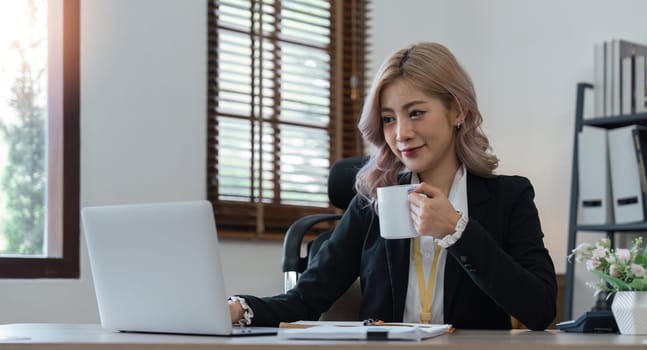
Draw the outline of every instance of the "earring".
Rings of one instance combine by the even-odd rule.
[[[460,122],[456,125],[457,130],[460,130],[462,123],[462,121]]]

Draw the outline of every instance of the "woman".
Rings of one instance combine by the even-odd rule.
[[[359,318],[391,321],[448,323],[457,328],[486,329],[510,329],[512,315],[532,330],[544,330],[555,318],[556,284],[554,266],[545,248],[531,183],[524,177],[493,175],[499,160],[491,154],[488,140],[480,128],[482,121],[471,80],[452,54],[444,46],[434,43],[419,43],[398,51],[385,61],[376,76],[364,106],[359,125],[362,136],[376,148],[368,162],[358,173],[356,187],[358,192],[328,241],[322,247],[295,287],[285,294],[272,297],[236,296],[229,301],[233,321],[243,324],[276,326],[278,322],[317,319],[359,276],[362,288],[362,302]],[[418,185],[409,196],[412,218],[419,238],[386,240],[380,237],[375,195],[378,187],[409,183]]]

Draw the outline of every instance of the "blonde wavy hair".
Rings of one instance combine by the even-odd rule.
[[[492,177],[494,169],[498,167],[498,158],[492,153],[488,139],[481,129],[482,117],[478,108],[472,80],[447,48],[437,43],[424,42],[415,44],[397,51],[384,62],[377,72],[364,104],[358,127],[365,141],[373,145],[375,149],[368,161],[358,172],[355,187],[358,193],[370,203],[376,203],[376,193],[378,187],[398,184],[398,174],[407,170],[402,163],[390,149],[384,137],[380,108],[380,96],[383,89],[397,79],[403,79],[430,97],[439,98],[448,110],[455,102],[459,111],[465,112],[465,118],[460,128],[456,128],[455,149],[459,161],[464,164],[468,172],[484,177]]]

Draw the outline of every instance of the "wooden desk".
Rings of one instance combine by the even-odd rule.
[[[279,340],[272,336],[246,337],[224,337],[121,333],[105,331],[98,325],[64,324],[8,324],[0,326],[0,350],[31,350],[84,349],[97,350],[108,349],[113,350],[136,349],[158,350],[179,349],[203,350],[215,348],[229,350],[320,350],[331,349],[341,346],[346,349],[369,350],[413,348],[419,347],[440,349],[473,350],[491,350],[522,349],[526,350],[577,349],[647,349],[647,336],[634,336],[611,334],[577,334],[554,331],[536,332],[524,330],[500,331],[481,331],[459,330],[454,333],[433,338],[420,342],[398,341],[303,341]]]

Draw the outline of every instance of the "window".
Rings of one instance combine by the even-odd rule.
[[[208,199],[213,203],[220,235],[242,237],[279,237],[295,219],[313,213],[332,212],[327,195],[327,175],[331,163],[342,157],[361,154],[362,145],[356,127],[364,85],[365,28],[367,0],[209,0],[209,46],[207,183]]]
[[[0,2],[0,50],[0,93],[0,170],[2,178],[0,187],[0,278],[78,278],[79,274],[79,37],[80,9],[79,0],[13,0]]]

